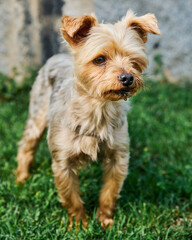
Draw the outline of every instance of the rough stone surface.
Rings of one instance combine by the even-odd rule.
[[[0,59],[1,57],[0,66],[0,71],[6,74],[13,75],[13,68],[16,67],[18,72],[22,74],[25,70],[26,66],[33,64],[37,65],[41,63],[41,58],[40,54],[41,44],[39,36],[39,23],[37,20],[37,16],[38,0],[34,0],[32,5],[29,0],[18,0],[20,1],[12,0],[0,0],[0,14],[1,18],[0,25],[0,38],[1,42],[0,47]]]
[[[0,71],[11,76],[15,76],[15,72],[17,72],[16,77],[18,81],[25,75],[28,66],[39,66],[54,54],[58,53],[60,44],[60,35],[59,30],[60,24],[60,20],[62,13],[62,9],[63,1],[61,0],[0,0],[0,14],[1,18],[0,25],[0,60]]]
[[[58,53],[62,39],[60,33],[61,19],[62,13],[63,1],[61,0],[40,0],[39,3],[39,22],[41,26],[41,31],[40,36],[41,34],[42,52],[41,50],[42,56],[42,61],[43,63],[49,58],[53,55]]]
[[[7,74],[11,75],[13,67],[16,66],[18,71],[23,73],[26,65],[38,66],[52,55],[58,52],[62,52],[66,50],[64,46],[60,33],[60,19],[62,14],[80,15],[84,13],[89,13],[95,11],[100,21],[109,22],[115,22],[127,13],[125,12],[130,8],[140,16],[150,12],[156,15],[162,35],[158,36],[149,35],[147,46],[150,63],[148,69],[148,74],[150,75],[154,66],[154,62],[153,57],[158,53],[162,54],[165,72],[170,79],[175,81],[184,76],[188,78],[192,81],[191,67],[192,61],[192,33],[191,29],[192,23],[191,13],[192,7],[192,0],[167,0],[163,2],[158,0],[75,0],[0,0],[0,14],[1,18],[0,25],[0,71]]]

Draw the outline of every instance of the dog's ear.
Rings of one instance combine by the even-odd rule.
[[[62,23],[61,32],[66,41],[70,44],[70,46],[74,47],[78,45],[84,41],[88,35],[90,30],[93,26],[97,25],[97,19],[94,17],[89,15],[85,15],[80,17],[73,17],[64,15],[62,19],[61,18]]]
[[[127,13],[127,15],[123,18],[122,22],[127,25],[125,26],[133,29],[138,32],[138,33],[144,42],[148,41],[147,40],[147,33],[150,33],[160,35],[161,33],[159,29],[157,24],[157,20],[154,14],[149,13],[143,16],[139,17],[137,17],[130,9]]]

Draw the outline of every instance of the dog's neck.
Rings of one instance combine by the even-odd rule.
[[[101,140],[108,140],[108,137],[112,135],[111,133],[117,128],[121,127],[125,120],[125,113],[126,111],[123,105],[123,101],[113,101],[95,98],[86,93],[82,88],[80,92],[76,89],[73,95],[71,103],[71,107],[70,111],[73,116],[71,119],[74,119],[74,121],[70,123],[70,128],[74,131],[79,135],[82,135],[98,137]]]

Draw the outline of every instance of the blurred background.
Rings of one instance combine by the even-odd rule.
[[[163,1],[144,0],[140,1],[130,0],[0,0],[0,14],[1,18],[0,25],[0,72],[15,78],[19,82],[25,73],[28,66],[32,66],[39,67],[50,57],[56,53],[66,51],[65,47],[62,41],[59,29],[61,24],[60,19],[63,14],[78,16],[79,15],[95,12],[100,22],[104,19],[104,22],[115,22],[125,15],[127,10],[130,8],[139,16],[150,12],[155,14],[158,20],[160,29],[163,35],[159,36],[150,36],[147,44],[150,63],[147,72],[151,74],[154,64],[154,55],[161,54],[164,66],[163,70],[165,75],[169,81],[177,82],[182,79],[188,79],[192,81],[191,69],[192,59],[192,33],[191,29],[192,23],[191,13],[192,9],[192,0],[169,0]]]

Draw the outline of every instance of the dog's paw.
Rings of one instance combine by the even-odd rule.
[[[17,172],[16,182],[15,180],[15,182],[19,185],[24,184],[24,181],[29,177],[29,173],[25,172]]]
[[[82,219],[77,221],[77,220],[74,219],[74,217],[69,217],[68,224],[68,228],[69,232],[72,228],[76,228],[74,229],[79,230],[80,226],[83,226],[87,231],[88,229],[88,222],[87,217],[82,218]]]
[[[106,229],[107,227],[111,228],[113,224],[113,218],[108,216],[104,213],[98,212],[97,215],[98,220],[100,223],[102,228]]]

